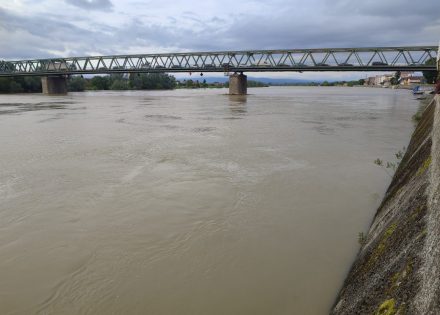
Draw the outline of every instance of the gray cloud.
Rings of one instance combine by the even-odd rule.
[[[105,34],[98,31],[94,31],[78,27],[66,21],[62,17],[55,15],[48,15],[43,19],[38,16],[32,17],[18,15],[0,8],[0,39],[8,45],[0,45],[0,59],[42,58],[58,56],[66,52],[70,55],[88,54],[91,51],[98,51],[102,49],[106,52],[106,44],[110,38]]]
[[[383,14],[372,15],[374,7],[367,7],[364,12],[358,12],[350,11],[351,6],[346,6],[343,12],[334,8],[330,15],[327,8],[317,9],[308,17],[300,17],[295,13],[296,8],[285,7],[282,12],[265,16],[261,15],[238,16],[229,21],[215,16],[204,19],[193,15],[189,19],[187,13],[180,20],[191,21],[191,27],[173,27],[161,24],[147,24],[140,20],[135,20],[119,29],[115,35],[116,38],[124,37],[125,44],[136,43],[150,46],[175,47],[186,50],[264,49],[287,48],[348,47],[418,45],[434,45],[438,43],[440,27],[440,21],[436,21],[424,11],[415,12],[409,9],[400,9],[396,16],[387,16]]]
[[[434,45],[438,43],[440,31],[439,6],[438,0],[424,0],[422,4],[413,5],[410,0],[398,0],[354,2],[350,0],[335,0],[331,2],[322,0],[298,0],[294,3],[288,0],[278,0],[270,4],[265,4],[264,10],[248,13],[252,1],[245,2],[232,13],[215,11],[203,13],[196,11],[184,11],[192,4],[189,0],[178,14],[171,14],[167,10],[156,12],[148,11],[149,17],[142,16],[146,12],[135,13],[128,11],[121,12],[121,8],[128,8],[125,2],[114,0],[114,10],[110,13],[105,13],[104,19],[85,18],[78,14],[62,10],[63,16],[52,13],[32,13],[30,9],[25,16],[0,7],[0,40],[7,45],[0,45],[0,58],[16,59],[23,58],[50,57],[56,55],[123,54],[130,52],[143,53],[151,53],[159,51],[176,51],[259,49],[294,48],[335,47],[389,46],[400,45]],[[102,10],[112,8],[112,3],[108,0],[65,0],[70,3],[88,9],[94,8]],[[120,20],[118,24],[107,23],[109,15]],[[150,0],[149,4],[154,9],[154,3]],[[97,11],[93,14],[104,14]]]
[[[65,0],[66,2],[70,4],[84,9],[91,10],[100,10],[107,11],[112,9],[113,5],[111,1],[109,0]]]
[[[440,9],[440,2],[431,0],[420,1],[416,3],[412,0],[397,0],[375,1],[357,1],[335,0],[327,4],[327,9],[337,14],[339,14],[344,11],[350,14],[365,16],[381,16],[386,17],[392,20],[396,17],[405,17],[410,18],[416,16],[421,16],[425,17],[427,23],[428,21],[433,18],[438,20],[440,16],[438,13]]]

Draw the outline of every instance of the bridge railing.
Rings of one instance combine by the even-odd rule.
[[[417,46],[415,47],[392,47],[348,48],[312,49],[235,51],[156,54],[128,55],[78,57],[27,60],[9,61],[0,61],[0,76],[25,75],[80,74],[90,74],[128,72],[200,72],[256,71],[369,71],[420,70],[435,69],[435,66],[425,64],[429,60],[435,60],[438,55],[438,46]]]

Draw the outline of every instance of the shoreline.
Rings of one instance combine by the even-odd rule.
[[[421,118],[412,134],[409,146],[376,213],[365,239],[355,259],[332,308],[331,315],[352,314],[394,314],[398,313],[419,314],[438,314],[440,309],[438,280],[439,276],[439,261],[440,253],[437,245],[440,239],[438,201],[440,191],[438,182],[440,157],[440,98],[436,95],[423,111]]]

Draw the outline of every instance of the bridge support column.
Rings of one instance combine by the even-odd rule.
[[[246,95],[247,93],[247,76],[242,73],[239,74],[235,73],[229,76],[229,94],[232,95]]]
[[[42,86],[42,90],[43,94],[50,95],[66,95],[68,91],[67,86],[67,80],[66,76],[61,75],[59,76],[49,76],[43,77],[41,78]]]

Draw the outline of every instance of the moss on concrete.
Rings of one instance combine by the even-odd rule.
[[[390,296],[392,296],[404,282],[405,281],[410,277],[411,277],[414,269],[414,263],[412,259],[410,259],[402,269],[392,275],[390,282],[389,288],[388,288],[386,293]]]
[[[432,160],[432,158],[430,155],[423,163],[422,165],[417,171],[416,175],[419,176],[424,173],[425,173],[427,169],[428,169],[431,164]]]
[[[378,309],[375,313],[375,315],[395,315],[397,311],[395,307],[396,303],[394,299],[388,299],[381,304]]]
[[[373,222],[366,239],[366,243],[362,246],[339,294],[331,314],[338,315],[369,314],[390,315],[417,314],[417,306],[413,300],[420,290],[423,261],[424,257],[420,255],[427,239],[430,235],[430,231],[427,227],[427,218],[430,211],[428,207],[428,191],[430,187],[430,173],[434,164],[432,157],[432,134],[435,111],[435,104],[430,104],[423,113],[422,117],[412,136],[409,146],[398,168],[382,203],[377,211]]]
[[[387,249],[387,248],[389,244],[388,240],[392,235],[396,229],[398,224],[394,223],[387,228],[382,237],[380,241],[375,248],[370,256],[369,260],[368,261],[365,266],[369,270],[378,260]]]

